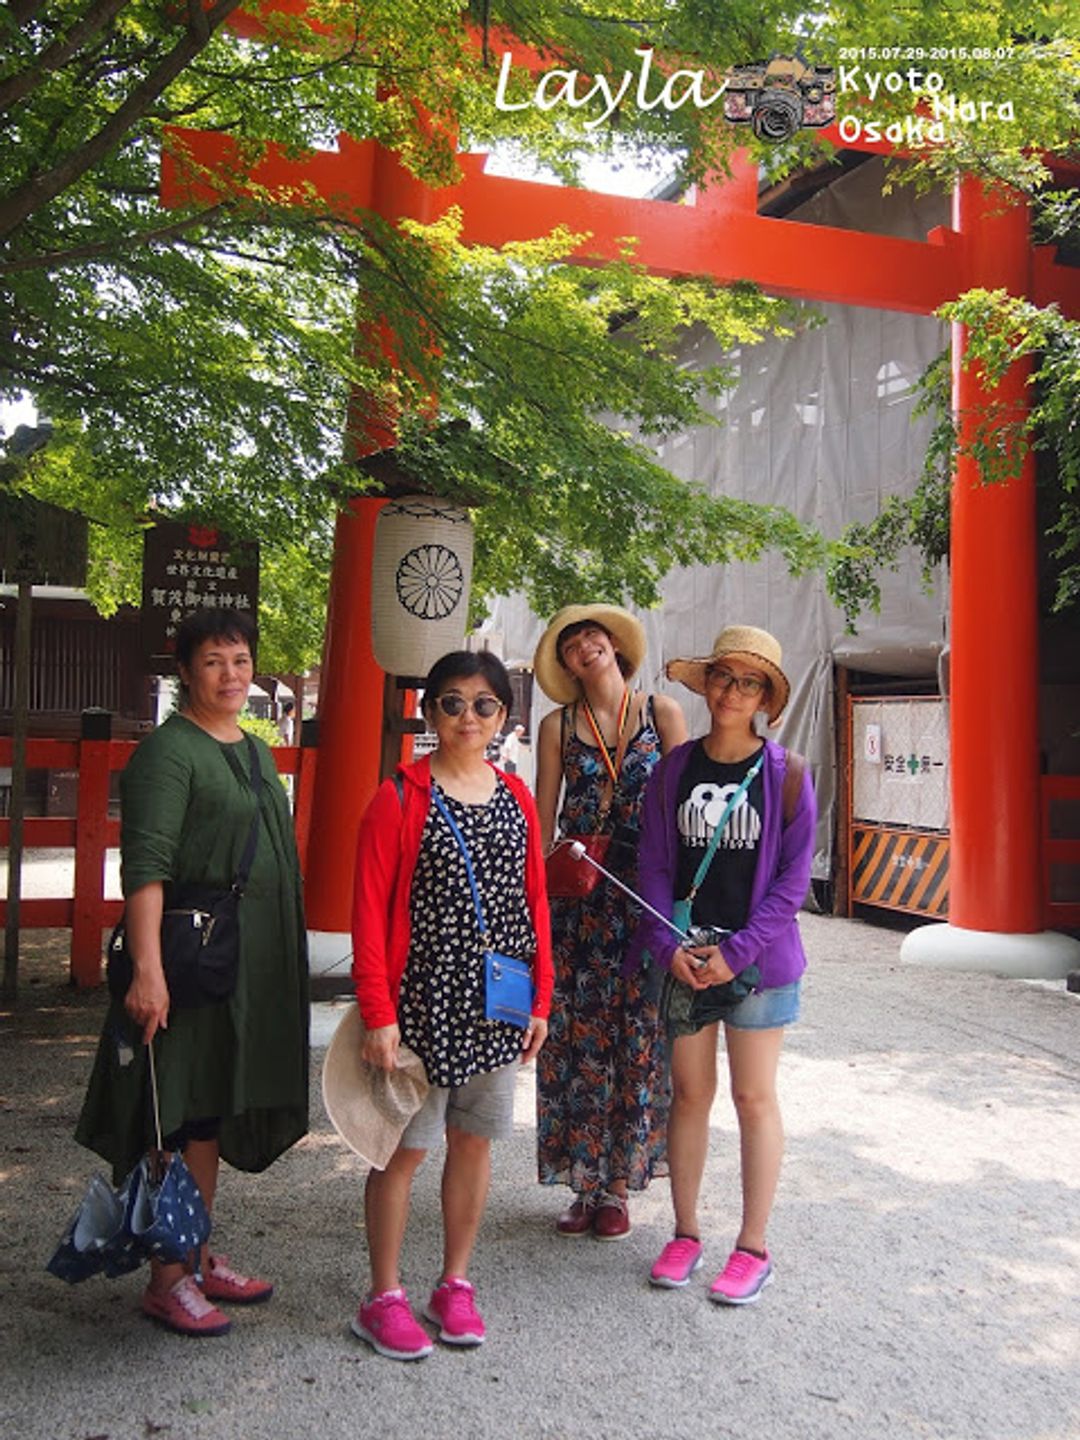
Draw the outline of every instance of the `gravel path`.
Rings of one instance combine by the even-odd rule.
[[[516,1136],[497,1149],[493,1190],[473,1272],[490,1337],[478,1352],[445,1350],[411,1367],[383,1360],[347,1333],[363,1277],[360,1167],[328,1128],[313,1080],[313,1133],[261,1178],[226,1173],[216,1217],[219,1242],[241,1268],[273,1276],[279,1291],[272,1304],[237,1316],[230,1336],[198,1343],[165,1334],[136,1313],[140,1277],[67,1288],[41,1269],[96,1163],[70,1139],[103,1010],[102,997],[73,994],[31,937],[20,1010],[2,1019],[3,1073],[0,1083],[0,1353],[0,1435],[20,1440],[296,1440],[305,1436],[398,1440],[613,1440],[637,1436],[853,1440],[1078,1440],[1080,1422],[1080,999],[1060,987],[901,967],[896,933],[852,921],[803,916],[810,961],[802,1023],[792,1031],[780,1073],[789,1148],[771,1235],[778,1279],[756,1307],[726,1312],[707,1303],[704,1292],[736,1229],[737,1153],[730,1102],[718,1099],[705,1191],[706,1267],[685,1292],[653,1292],[644,1277],[671,1224],[666,1180],[632,1203],[633,1234],[619,1246],[556,1238],[551,1224],[566,1195],[533,1184],[532,1074],[520,1078]],[[439,1266],[437,1165],[430,1161],[417,1180],[405,1280],[420,1301]],[[323,1045],[336,1013],[319,1005],[313,1035]]]

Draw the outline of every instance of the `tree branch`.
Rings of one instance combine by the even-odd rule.
[[[44,7],[44,0],[10,0],[9,8],[14,19],[20,26],[25,25],[30,20]]]
[[[98,0],[72,28],[64,38],[55,40],[25,69],[0,84],[0,112],[6,111],[45,82],[47,76],[65,65],[90,37],[106,27],[129,0]]]
[[[198,33],[190,28],[167,56],[132,92],[99,131],[50,170],[34,176],[14,190],[0,209],[0,240],[11,234],[35,211],[56,197],[104,158],[145,114],[165,89],[202,49],[227,17],[240,6],[241,0],[219,0],[208,9],[201,12]]]
[[[188,229],[205,224],[231,207],[223,202],[197,214],[148,231],[70,249],[20,257],[16,260],[0,261],[0,276],[37,270],[56,270],[89,260],[108,257],[122,251],[137,249],[178,238]]]

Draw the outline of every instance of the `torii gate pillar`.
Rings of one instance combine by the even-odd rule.
[[[1034,457],[1027,453],[1018,477],[1001,485],[983,485],[975,457],[960,454],[952,499],[950,695],[951,844],[949,922],[913,930],[902,944],[902,958],[953,968],[976,968],[1022,976],[1062,977],[1080,963],[1080,942],[1042,928],[1037,557]],[[1031,244],[1028,209],[1016,196],[988,193],[977,180],[965,178],[954,193],[954,226],[964,246],[968,283],[1023,296],[1031,293]],[[997,387],[988,385],[979,367],[964,368],[967,340],[963,326],[953,326],[953,401],[962,449],[991,415],[1005,445],[1010,444],[1007,427],[1026,414],[1030,363],[1015,364]]]
[[[319,701],[319,755],[305,877],[305,906],[313,973],[340,965],[348,951],[358,823],[380,782],[385,676],[372,651],[372,571],[376,524],[386,498],[360,496],[353,498],[337,518]],[[393,153],[376,144],[370,147],[370,207],[390,222],[405,216],[432,221],[449,204],[446,194],[432,191],[410,176]],[[355,396],[350,411],[350,443],[357,458],[394,445],[397,416],[377,407],[370,408]],[[394,358],[394,336],[378,322],[360,340]]]
[[[375,527],[384,498],[357,498],[338,516],[319,696],[319,751],[313,810],[321,821],[310,832],[305,884],[305,907],[315,973],[344,958],[340,936],[350,929],[357,823],[379,783],[384,675],[374,658],[371,639],[372,579]],[[328,935],[326,954],[320,936]]]

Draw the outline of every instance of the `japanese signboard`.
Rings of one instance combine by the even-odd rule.
[[[86,583],[88,540],[88,522],[84,516],[26,495],[0,489],[0,575],[4,582],[80,586]]]
[[[175,674],[175,635],[184,615],[202,606],[256,613],[258,601],[258,545],[253,542],[233,540],[212,527],[171,522],[156,525],[146,532],[144,544],[142,615],[144,647],[152,673]]]
[[[852,713],[853,819],[943,832],[948,829],[948,728],[945,704],[940,698],[896,699],[855,699]]]

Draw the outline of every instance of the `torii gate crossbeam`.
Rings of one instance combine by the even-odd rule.
[[[493,246],[546,235],[558,223],[587,236],[574,258],[586,265],[616,256],[625,237],[636,237],[635,259],[655,273],[754,281],[770,292],[811,300],[927,314],[971,287],[1000,287],[1080,317],[1080,270],[1056,265],[1052,249],[1031,247],[1026,208],[1016,197],[988,195],[974,179],[959,185],[952,227],[939,227],[922,243],[758,215],[756,168],[736,155],[730,179],[719,178],[685,204],[621,197],[484,174],[484,156],[461,156],[459,182],[435,192],[415,179],[378,142],[341,136],[337,150],[293,159],[271,148],[251,173],[251,181],[280,200],[315,192],[336,213],[371,211],[390,221],[434,221],[452,205],[461,207],[465,242]],[[1037,733],[1037,628],[1033,465],[1008,487],[983,488],[970,460],[960,462],[953,513],[951,747],[952,872],[949,926],[931,929],[1031,939],[1040,955],[1023,963],[1068,968],[1077,958],[1043,960]],[[322,750],[309,857],[308,914],[316,930],[348,929],[352,836],[376,783],[383,685],[363,630],[370,612],[370,550],[378,501],[353,502],[357,517],[339,523],[324,668],[329,684],[320,700]],[[235,173],[240,154],[228,137],[173,129],[163,164],[162,199],[167,206],[221,198],[208,175]],[[966,339],[954,331],[955,400],[968,428],[1004,398],[1014,419],[1023,413],[1025,373],[1018,370],[993,392],[962,364]],[[987,677],[996,656],[1025,681],[1023,704],[990,702],[994,723],[987,724]]]

